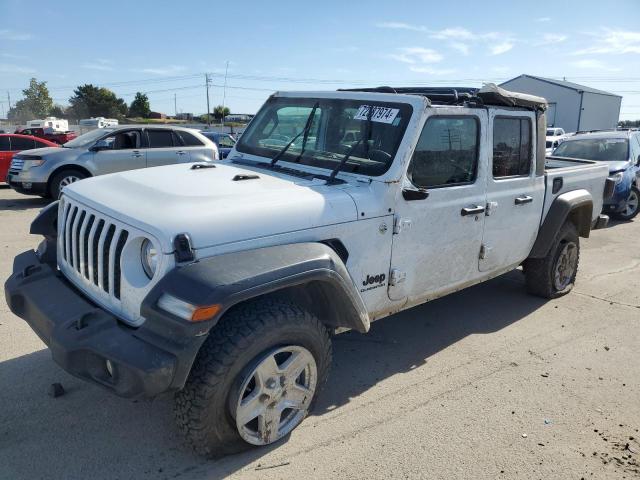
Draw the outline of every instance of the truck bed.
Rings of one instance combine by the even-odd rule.
[[[604,163],[595,161],[551,156],[546,158],[545,165],[545,197],[542,220],[544,220],[553,201],[559,194],[575,190],[583,189],[591,192],[593,200],[593,207],[592,220],[596,220],[602,209],[605,182],[609,172],[608,166]],[[561,187],[555,192],[553,191],[554,181],[561,182]]]

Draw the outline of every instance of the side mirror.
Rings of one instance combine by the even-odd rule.
[[[90,151],[97,152],[103,150],[109,149],[111,148],[110,144],[107,143],[106,140],[99,140],[89,149]]]
[[[402,191],[403,198],[408,201],[421,200],[425,199],[429,196],[429,192],[424,189],[412,189],[404,188]]]

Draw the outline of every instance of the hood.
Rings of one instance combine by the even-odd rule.
[[[30,155],[38,155],[42,156],[59,153],[65,149],[58,147],[44,147],[42,148],[32,149],[20,151],[17,155],[23,154]]]
[[[612,161],[608,162],[602,162],[607,164],[609,168],[609,174],[614,173],[626,170],[628,167],[630,163],[627,161]]]
[[[192,164],[179,164],[124,172],[90,178],[65,188],[65,194],[103,213],[149,233],[162,243],[162,250],[166,253],[173,251],[172,240],[176,234],[185,232],[189,234],[196,249],[300,230],[357,220],[357,211],[353,199],[339,186],[327,186],[324,181],[303,179],[257,169],[253,170],[217,163],[215,168],[191,169]],[[234,180],[239,175],[253,175],[259,178]]]

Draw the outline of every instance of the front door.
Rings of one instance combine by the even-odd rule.
[[[534,243],[540,224],[545,192],[545,184],[544,175],[536,175],[534,148],[536,144],[535,113],[492,110],[489,121],[491,127],[490,136],[493,147],[491,162],[491,168],[487,177],[487,214],[484,231],[482,252],[479,262],[479,269],[485,272],[516,265],[527,257]]]
[[[142,168],[146,168],[146,159],[145,150],[141,148],[141,130],[137,129],[121,130],[101,140],[109,147],[95,152],[89,152],[84,155],[93,155],[95,173],[99,175],[117,172]]]
[[[487,112],[479,109],[440,109],[427,118],[411,160],[405,182],[409,188],[423,188],[429,193],[425,199],[405,199],[404,195],[398,200],[393,241],[389,295],[392,300],[408,299],[408,303],[417,303],[440,295],[478,277],[478,260],[482,239],[486,198],[487,137],[481,126],[486,125]]]

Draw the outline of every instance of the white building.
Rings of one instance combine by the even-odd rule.
[[[536,95],[546,98],[549,104],[547,112],[547,125],[562,128],[567,132],[571,132],[602,129],[615,129],[618,123],[622,97],[611,93],[566,81],[527,75],[521,75],[500,85],[506,89],[513,91]]]

